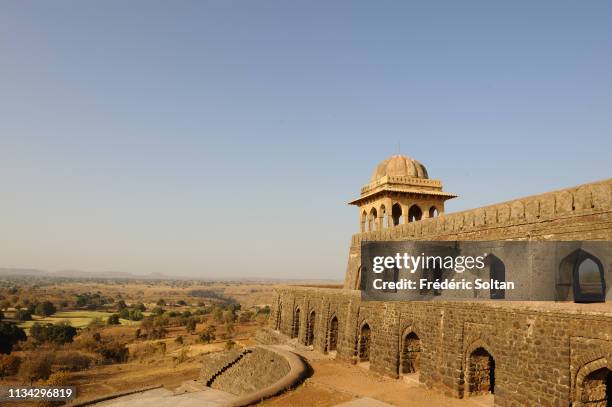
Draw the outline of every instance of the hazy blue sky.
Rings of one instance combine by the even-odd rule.
[[[2,1],[0,5],[0,266],[188,274],[205,277],[260,276],[302,278],[343,278],[350,236],[358,229],[358,209],[346,205],[367,181],[376,164],[398,150],[425,163],[431,177],[444,180],[445,189],[461,196],[446,205],[450,212],[610,177],[612,173],[612,1],[431,1],[427,2],[149,1]]]

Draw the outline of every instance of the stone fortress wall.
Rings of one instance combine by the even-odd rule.
[[[583,240],[612,240],[612,220],[609,215],[612,210],[612,178],[602,181],[483,207],[439,216],[375,231],[359,233],[352,236],[344,288],[358,289],[358,274],[360,262],[360,245],[362,241],[419,240],[554,240],[562,241]]]
[[[359,282],[360,242],[367,240],[612,240],[612,178],[603,181],[466,211],[425,219],[380,230],[357,234],[352,237],[344,289],[293,287],[278,289],[270,320],[270,329],[322,352],[335,352],[338,359],[355,363],[368,363],[371,370],[393,377],[418,373],[421,383],[455,397],[468,397],[484,393],[494,393],[496,406],[604,406],[612,397],[612,310],[609,303],[602,304],[490,302],[384,302],[362,301],[358,289]]]

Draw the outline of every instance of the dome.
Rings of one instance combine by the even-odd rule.
[[[374,182],[383,177],[388,175],[391,176],[402,176],[427,179],[428,177],[427,171],[424,165],[417,161],[409,157],[402,155],[395,155],[381,162],[374,171],[371,178],[371,182]]]

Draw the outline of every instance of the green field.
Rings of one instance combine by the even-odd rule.
[[[24,322],[18,325],[21,327],[28,329],[36,322],[43,323],[50,323],[55,324],[64,321],[68,321],[70,325],[79,328],[85,327],[92,321],[97,318],[98,318],[105,322],[109,316],[113,314],[113,312],[98,311],[82,311],[69,311],[57,312],[56,314],[46,317],[33,316],[33,320]],[[136,325],[140,324],[140,321],[133,321],[122,319],[119,320],[122,325]]]

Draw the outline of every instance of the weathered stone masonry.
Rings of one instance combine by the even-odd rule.
[[[360,348],[368,347],[370,369],[387,376],[398,377],[407,363],[416,368],[421,382],[450,396],[459,397],[494,392],[496,406],[605,406],[612,387],[612,308],[610,304],[457,302],[363,302],[358,291],[360,246],[362,240],[612,240],[611,208],[612,204],[612,179],[467,211],[431,218],[355,235],[352,239],[344,290],[294,287],[279,289],[270,320],[270,327],[289,337],[296,336],[299,343],[311,342],[315,350],[330,352],[330,337],[337,337],[337,359],[358,363]],[[332,321],[337,321],[337,334],[331,329]],[[362,340],[369,327],[369,341]],[[297,309],[300,316],[298,325],[295,318]]]

